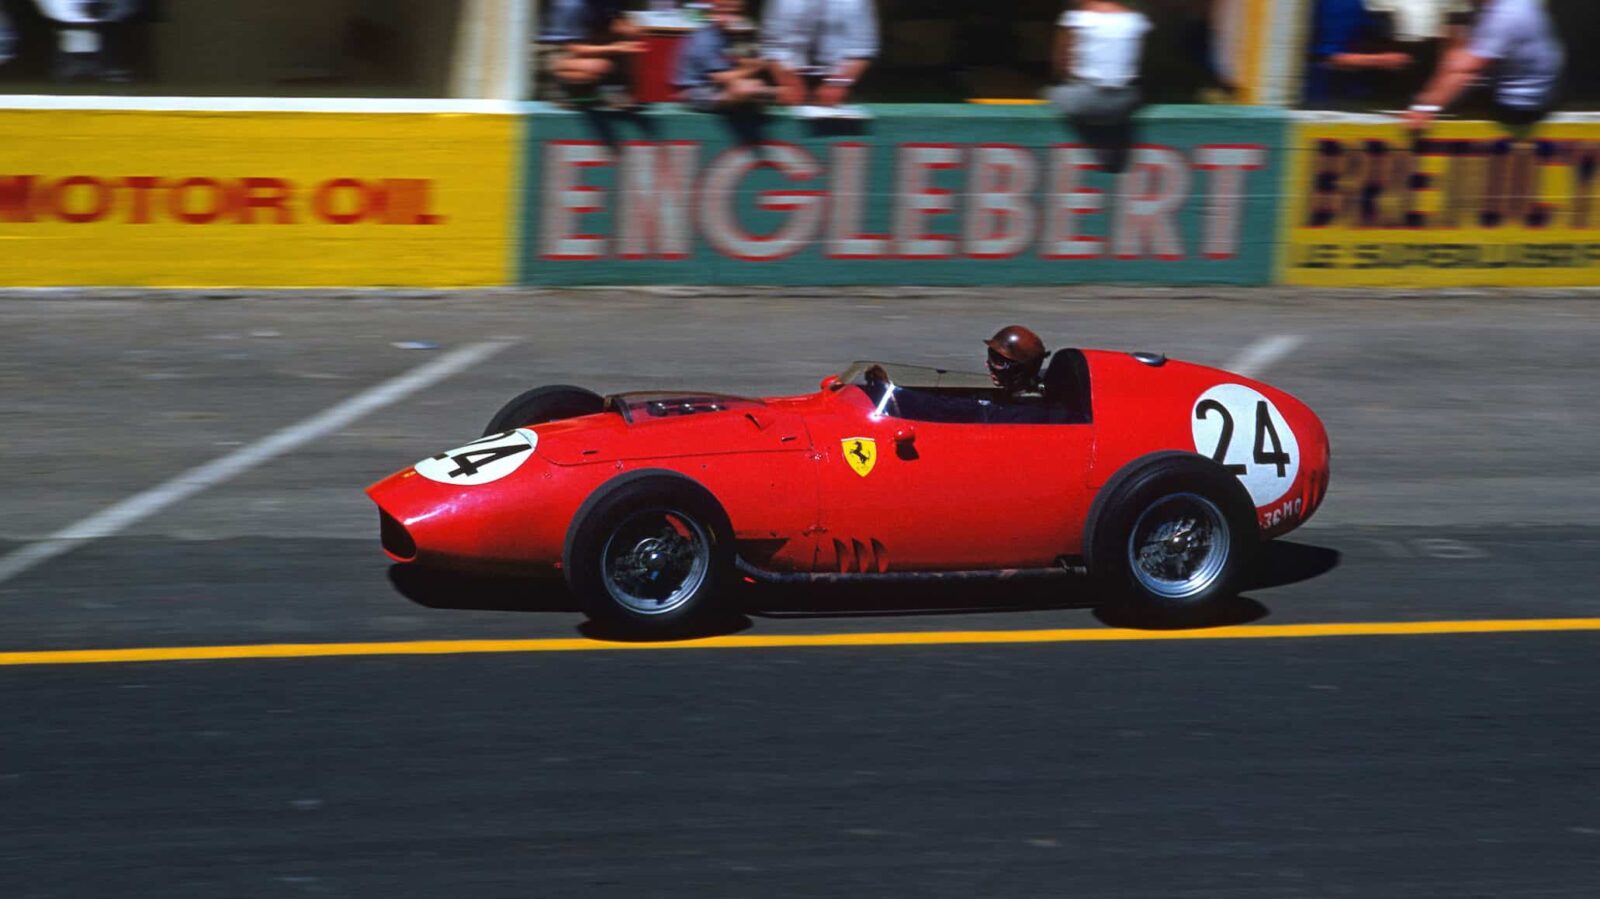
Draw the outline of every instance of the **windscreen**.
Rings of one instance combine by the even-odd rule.
[[[867,372],[875,367],[881,368],[892,383],[899,387],[925,388],[952,388],[968,390],[992,389],[994,385],[987,374],[955,371],[925,366],[866,361],[856,361],[840,375],[840,380],[845,384],[868,386]]]

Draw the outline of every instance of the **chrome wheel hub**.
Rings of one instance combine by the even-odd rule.
[[[618,525],[607,542],[602,557],[605,586],[612,597],[630,610],[645,614],[660,614],[679,607],[690,600],[705,580],[710,561],[709,543],[702,527],[688,516],[670,510],[651,510],[634,513]]]
[[[1159,596],[1171,599],[1187,599],[1204,592],[1220,578],[1228,560],[1229,548],[1227,525],[1219,508],[1210,500],[1196,494],[1182,493],[1163,497],[1150,504],[1139,517],[1131,533],[1128,547],[1130,568],[1141,586]]]

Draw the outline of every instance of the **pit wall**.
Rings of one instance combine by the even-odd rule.
[[[1057,117],[1041,107],[879,105],[869,121],[806,121],[777,114],[757,122],[663,108],[632,116],[541,109],[530,118],[523,188],[527,200],[519,266],[521,283],[545,285],[669,283],[748,284],[1045,284],[1111,282],[1265,284],[1271,277],[1287,121],[1281,113],[1241,107],[1152,107],[1141,115],[1128,172],[1117,178],[1100,170],[1095,151]]]
[[[437,287],[612,284],[1067,284],[1087,282],[1407,287],[1600,285],[1600,116],[1569,115],[1517,134],[1487,123],[1443,123],[1416,142],[1392,119],[1221,107],[1152,107],[1141,113],[1131,167],[1119,177],[1101,171],[1093,150],[1044,107],[876,106],[869,122],[815,122],[777,114],[753,124],[661,106],[637,115],[556,110],[541,104],[359,100],[299,101],[13,97],[0,102],[0,245],[2,286],[305,287]]]

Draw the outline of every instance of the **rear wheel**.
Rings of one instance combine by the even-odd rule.
[[[484,436],[502,433],[516,428],[601,412],[605,406],[603,397],[584,388],[567,385],[550,385],[529,390],[519,395],[501,407],[490,420],[484,431]]]
[[[718,611],[718,597],[730,578],[733,565],[732,527],[719,503],[705,488],[683,476],[664,472],[638,472],[618,477],[596,491],[575,516],[566,541],[562,566],[569,585],[592,620],[634,634],[668,636],[688,632],[710,620]]]
[[[1086,538],[1090,570],[1113,600],[1127,604],[1137,617],[1168,624],[1204,624],[1236,596],[1240,579],[1253,557],[1259,541],[1253,505],[1241,484],[1216,463],[1193,454],[1175,453],[1154,456],[1130,466],[1113,479],[1097,501]]]

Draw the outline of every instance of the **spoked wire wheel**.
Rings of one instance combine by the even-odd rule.
[[[632,512],[619,522],[607,539],[600,555],[604,587],[613,600],[630,611],[643,615],[661,615],[674,611],[693,599],[706,580],[712,564],[711,542],[704,526],[691,515],[673,509],[653,508]]]
[[[1148,505],[1137,518],[1128,538],[1128,569],[1142,588],[1163,599],[1181,601],[1201,595],[1215,585],[1227,568],[1231,543],[1227,521],[1222,511],[1212,500],[1194,493],[1186,492],[1162,496]]]

